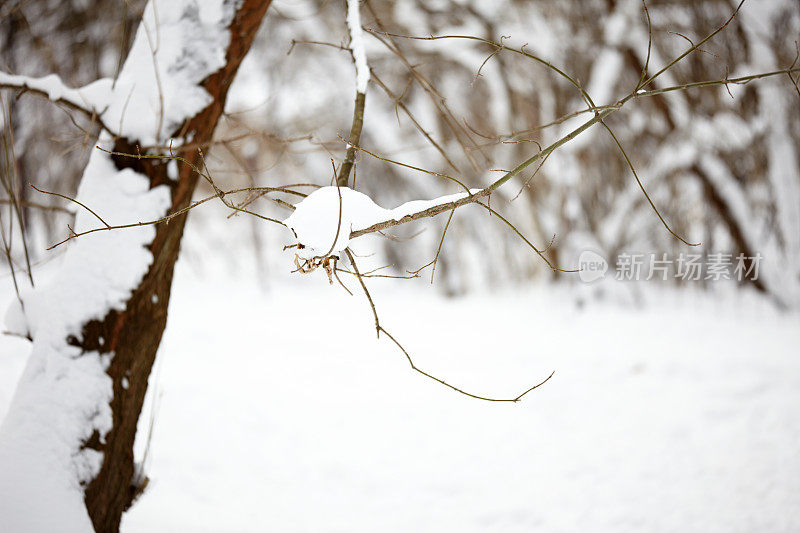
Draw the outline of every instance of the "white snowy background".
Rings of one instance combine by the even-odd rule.
[[[552,380],[517,404],[491,404],[464,397],[411,371],[400,352],[385,340],[376,341],[370,311],[363,297],[329,285],[322,271],[298,278],[276,273],[265,287],[261,273],[243,263],[236,275],[208,249],[203,262],[182,260],[178,265],[169,322],[154,373],[136,452],[142,457],[155,399],[155,421],[147,459],[148,489],[123,520],[124,532],[375,531],[589,531],[792,532],[800,526],[800,452],[800,364],[796,348],[800,341],[797,314],[778,313],[761,300],[744,294],[713,298],[688,291],[645,291],[642,305],[623,298],[582,303],[578,292],[542,285],[444,300],[424,281],[370,280],[383,324],[409,348],[420,367],[472,391],[507,397],[555,372]],[[29,349],[26,340],[0,337],[0,417],[4,411]],[[205,236],[190,223],[188,243],[202,250]],[[233,219],[227,226],[234,235],[247,224]],[[14,298],[9,283],[3,283],[4,303]]]
[[[292,252],[278,253],[292,239],[287,230],[260,232],[249,218],[225,219],[226,212],[212,207],[190,217],[183,257],[178,264],[167,329],[152,377],[136,448],[151,482],[123,521],[123,532],[410,531],[788,532],[800,531],[800,317],[797,311],[777,311],[769,300],[730,286],[667,288],[641,282],[556,283],[546,279],[483,284],[482,263],[528,264],[536,259],[519,247],[499,254],[466,238],[443,250],[451,271],[477,273],[470,294],[448,299],[424,280],[369,280],[383,325],[406,346],[420,368],[472,392],[510,398],[556,371],[553,379],[517,404],[488,403],[464,397],[410,370],[403,354],[386,339],[376,340],[371,311],[352,278],[343,278],[356,296],[328,284],[324,272],[290,276]],[[720,139],[719,131],[736,131],[739,120],[699,119],[684,126],[694,133],[654,155],[650,178],[656,182],[676,160],[696,160],[726,195],[746,228],[763,222],[713,157],[703,156],[717,143],[747,146],[748,139]],[[796,188],[777,196],[779,225],[787,241],[781,252],[765,240],[775,292],[795,302],[797,253]],[[612,75],[622,62],[614,47],[626,39],[642,41],[642,34],[624,32],[626,17],[640,16],[638,2],[627,2],[615,16],[590,89],[597,97],[612,98]],[[0,420],[4,415],[32,347],[17,336],[0,336]],[[229,107],[263,106],[263,72],[246,65]],[[588,134],[550,162],[557,180],[570,192],[579,177],[567,158],[595,142]],[[401,146],[384,116],[367,122],[374,143]],[[635,229],[643,216],[621,219],[633,194],[619,194],[608,218],[618,226]],[[430,222],[411,256],[421,264],[429,259],[439,235]],[[775,129],[773,165],[795,157],[789,134]],[[389,262],[371,236],[353,245],[374,267]],[[59,275],[60,252],[56,251],[34,269],[38,283]],[[439,194],[426,182],[422,192],[406,186],[389,209],[409,198],[431,198]],[[0,309],[6,309],[15,299],[10,275],[0,277]],[[294,106],[314,107],[317,85],[291,94]],[[250,233],[262,235],[269,259],[253,261]],[[598,241],[556,224],[562,238],[595,247]],[[787,100],[764,98],[764,117],[781,115]],[[266,102],[276,115],[292,115],[284,93]],[[465,208],[464,214],[479,234],[488,220]],[[581,213],[574,191],[568,193],[562,211]],[[544,37],[534,44],[551,58],[559,48]],[[325,93],[350,104],[350,85]],[[58,93],[68,100],[94,101],[90,93]],[[41,88],[61,91],[56,79],[47,78]],[[143,132],[158,138],[164,123]],[[354,71],[339,69],[355,87]],[[269,84],[287,84],[275,72]],[[368,83],[363,67],[356,86]],[[222,162],[209,158],[216,172]]]

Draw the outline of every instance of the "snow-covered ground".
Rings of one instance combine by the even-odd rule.
[[[252,278],[208,271],[200,277],[185,263],[179,265],[168,326],[151,385],[159,402],[147,469],[151,480],[146,492],[124,519],[123,532],[442,532],[629,532],[787,532],[800,530],[800,320],[745,300],[716,301],[697,295],[662,295],[660,304],[639,308],[593,303],[578,307],[569,292],[545,287],[445,300],[420,283],[372,280],[383,324],[408,348],[421,368],[473,392],[510,397],[556,370],[552,380],[517,404],[486,403],[462,396],[409,370],[402,354],[386,340],[376,341],[370,312],[362,296],[328,286],[322,272],[263,290]],[[0,413],[2,417],[27,350],[26,341],[5,336],[0,339]]]

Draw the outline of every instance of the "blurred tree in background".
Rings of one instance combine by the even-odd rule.
[[[102,77],[115,77],[130,46],[145,4],[145,0],[98,0],[86,1],[10,0],[0,5],[0,70],[37,77],[55,73],[70,86],[80,87]],[[49,245],[54,236],[61,235],[72,217],[58,210],[43,210],[35,206],[63,207],[63,201],[37,193],[29,185],[74,196],[83,169],[100,129],[82,114],[47,103],[38,97],[23,96],[5,90],[3,96],[4,140],[0,160],[4,178],[16,187],[20,195],[22,212],[32,249],[41,249]]]
[[[579,277],[547,266],[574,267],[581,253],[590,249],[612,261],[624,253],[719,255],[765,258],[760,275],[742,282],[785,306],[800,303],[800,91],[797,84],[800,14],[795,0],[770,0],[743,6],[725,0],[658,2],[624,1],[564,2],[364,0],[362,9],[371,75],[362,136],[344,140],[353,118],[353,68],[342,2],[275,2],[257,34],[269,2],[254,0],[208,4],[191,0],[169,5],[173,38],[161,43],[157,1],[151,0],[130,57],[124,60],[144,6],[136,2],[49,2],[33,0],[0,5],[3,71],[30,76],[58,75],[75,87],[123,72],[119,82],[102,82],[107,98],[87,101],[82,115],[40,99],[27,80],[4,75],[2,98],[2,244],[13,276],[48,258],[45,245],[101,230],[153,230],[123,250],[108,232],[98,247],[72,248],[73,267],[52,286],[77,286],[99,301],[87,311],[58,305],[80,301],[71,294],[44,295],[38,310],[55,308],[54,316],[28,312],[19,291],[14,333],[33,341],[30,369],[20,384],[6,429],[8,450],[6,462],[28,453],[28,467],[46,479],[38,467],[51,439],[53,423],[21,424],[47,397],[48,417],[70,412],[72,400],[81,416],[110,407],[108,428],[89,417],[58,449],[68,460],[90,449],[103,457],[96,470],[80,480],[89,517],[98,531],[118,530],[121,515],[148,483],[134,462],[132,448],[150,373],[165,325],[173,273],[193,192],[222,202],[234,224],[220,223],[219,211],[196,209],[204,246],[238,264],[249,247],[266,279],[291,269],[277,251],[290,240],[282,220],[294,206],[267,193],[306,195],[292,188],[331,185],[351,143],[358,141],[359,156],[349,184],[386,206],[459,192],[453,181],[482,189],[505,175],[509,183],[459,197],[480,207],[459,209],[452,197],[432,209],[446,217],[404,224],[432,214],[413,210],[396,225],[390,219],[367,228],[387,229],[373,263],[390,265],[397,274],[414,273],[435,252],[444,291],[455,294],[483,285],[552,278],[569,283]],[[76,198],[77,181],[98,137],[97,115],[118,117],[119,126],[104,122],[107,151],[94,153],[81,186],[87,197],[127,221],[112,226]],[[517,401],[527,393],[506,400],[475,396],[415,367],[410,355],[383,327],[350,250],[342,246],[373,310],[376,329],[400,347],[413,369],[463,394],[490,401]],[[169,196],[164,217],[153,220],[141,214],[155,188]],[[149,254],[140,280],[114,278],[131,263],[127,251]],[[94,371],[96,396],[60,392],[50,385],[59,379],[77,388]],[[71,229],[75,204],[90,211],[104,226]],[[342,226],[342,195],[339,191],[339,226],[328,253],[308,259],[327,269]],[[134,195],[113,177],[142,177],[140,194]],[[65,89],[59,82],[37,90],[58,103]],[[164,92],[160,77],[189,81]],[[141,97],[138,108],[128,110],[123,91]],[[521,253],[518,238],[525,234],[536,254]],[[185,95],[201,95],[184,117]],[[158,118],[140,103],[160,104]],[[171,111],[181,119],[162,132]],[[243,217],[245,207],[269,216]],[[312,224],[320,225],[320,210],[311,209]],[[251,225],[249,235],[240,233],[242,219]],[[156,136],[140,133],[155,123]],[[44,334],[54,326],[56,341]],[[75,375],[63,378],[60,365]],[[34,440],[43,450],[26,448]]]
[[[460,39],[418,40],[408,36],[474,36],[534,53],[574,76],[598,105],[611,104],[635,88],[647,63],[649,77],[725,21],[738,6],[729,0],[648,2],[601,0],[582,2],[545,1],[367,0],[362,8],[372,71],[361,145],[377,155],[461,178],[471,186],[482,186],[572,129],[585,116],[559,122],[560,118],[586,107],[580,92],[545,66],[482,41]],[[744,283],[787,303],[798,302],[800,281],[800,94],[786,75],[743,85],[721,85],[637,99],[608,119],[656,205],[678,234],[702,245],[691,253],[765,256],[760,279]],[[218,182],[225,185],[278,185],[290,182],[330,183],[330,158],[342,161],[352,110],[352,69],[340,1],[275,2],[235,84],[207,160]],[[492,202],[560,267],[573,268],[582,250],[594,249],[610,260],[625,251],[678,254],[688,249],[661,226],[612,138],[597,126],[552,154],[534,175],[535,167],[494,194]],[[76,85],[115,71],[141,6],[136,2],[30,2],[5,3],[1,29],[4,67],[13,72],[36,75],[54,71]],[[729,26],[646,88],[651,89],[705,80],[716,80],[786,68],[796,59],[800,12],[795,0],[767,0],[745,4]],[[21,185],[29,183],[70,195],[92,137],[74,128],[68,116],[34,98],[5,95],[14,136],[18,186],[25,198],[49,205],[59,203]],[[544,263],[519,251],[515,235],[484,211],[471,208],[454,215],[437,271],[441,288],[453,294],[482,285],[545,277],[576,278],[551,272]],[[450,182],[360,153],[354,185],[389,208],[403,200],[457,191]],[[252,219],[250,235],[235,235],[200,212],[192,215],[207,226],[206,237],[240,257],[243,247],[250,248],[265,272],[287,267],[273,250],[286,242],[285,231]],[[383,241],[381,260],[401,273],[422,265],[420,250],[435,252],[446,220],[435,220],[410,242]],[[32,237],[42,244],[62,235],[68,217],[26,209],[26,218],[39,217]],[[415,235],[424,226],[417,224],[396,230],[401,239]],[[82,129],[92,132],[92,124],[75,117]],[[280,209],[262,201],[258,208]]]

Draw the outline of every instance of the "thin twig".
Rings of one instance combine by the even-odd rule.
[[[376,333],[379,339],[381,333],[385,334],[404,354],[412,369],[422,375],[466,396],[481,400],[493,402],[510,402],[514,403],[519,401],[530,392],[547,382],[554,375],[554,371],[545,379],[513,398],[495,398],[477,395],[456,387],[437,377],[417,367],[407,350],[381,325],[375,304],[357,267],[354,257],[349,249],[344,249],[346,253],[364,293],[368,301],[374,317],[375,323]]]
[[[431,273],[431,284],[433,284],[435,272],[438,261],[449,226],[456,210],[452,210],[449,216],[441,237],[437,250],[436,254],[433,261],[433,265]]]
[[[693,45],[687,50],[658,71],[644,82],[639,85],[640,88],[645,87],[651,83],[662,74],[707,42],[727,27],[731,23],[738,13],[745,1],[746,0],[741,0],[729,18],[721,26],[701,40],[695,45]]]
[[[651,56],[652,42],[652,24],[648,8],[645,0],[642,0],[642,4],[646,18],[648,33],[648,42],[646,59],[638,82],[634,91],[638,91],[642,87],[642,83],[646,77]]]
[[[451,168],[457,172],[459,172],[458,168],[447,155],[444,150],[422,126],[414,116],[406,105],[402,101],[402,95],[398,96],[393,93],[389,87],[385,85],[381,79],[375,73],[372,69],[372,79],[383,89],[387,96],[395,102],[396,106],[403,110],[410,119],[416,128],[425,138],[442,156]]]
[[[643,194],[661,222],[670,234],[688,246],[699,246],[701,243],[690,243],[674,231],[672,229],[663,217],[647,192],[637,172],[626,151],[617,137],[608,125],[602,120],[601,124],[610,135],[623,156],[628,166],[632,172]]]
[[[107,229],[110,229],[111,227],[102,217],[93,210],[81,202],[74,198],[58,193],[44,190],[40,189],[33,184],[29,184],[31,188],[32,188],[38,192],[44,194],[52,195],[69,201],[74,203],[82,207],[97,218]]]

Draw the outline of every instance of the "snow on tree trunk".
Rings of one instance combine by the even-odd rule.
[[[133,443],[150,372],[165,325],[172,277],[186,218],[183,214],[166,224],[94,233],[71,242],[53,279],[23,296],[23,305],[9,311],[7,327],[32,337],[32,353],[0,432],[0,531],[59,532],[118,531],[122,513],[130,506],[138,490],[134,477]],[[181,142],[203,143],[209,141],[223,109],[228,89],[270,2],[255,0],[176,0],[148,4],[130,53],[117,81],[92,84],[93,91],[81,91],[83,106],[98,110],[107,130],[98,141],[104,149],[135,154],[139,146],[173,143],[175,153],[194,162],[199,158],[196,151],[180,149]],[[164,162],[111,155],[95,150],[80,184],[78,199],[98,213],[78,212],[74,231],[154,219],[187,206],[199,177],[187,166],[172,174]],[[51,79],[48,83],[57,88],[61,80]]]

